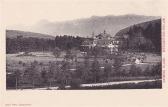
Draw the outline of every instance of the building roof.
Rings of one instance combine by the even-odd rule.
[[[83,46],[91,45],[92,43],[92,41],[88,39],[87,39],[82,43],[82,47]]]
[[[99,39],[104,38],[110,38],[112,36],[109,34],[105,33],[101,33],[99,34],[95,37]]]
[[[97,35],[98,36],[93,36],[95,37],[93,41],[89,39],[85,40],[82,44],[82,46],[91,46],[92,45],[93,47],[94,44],[101,47],[108,47],[108,45],[112,43],[112,44],[117,45],[112,42],[115,40],[116,40],[116,38],[111,36],[112,35],[108,34],[104,31],[104,32]]]

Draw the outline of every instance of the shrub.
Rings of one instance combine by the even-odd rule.
[[[134,63],[132,66],[131,64],[129,75],[132,76],[140,76],[142,71],[141,72],[141,68],[140,67],[136,67]]]
[[[161,71],[162,73],[161,67],[161,63],[158,63],[158,64],[152,67],[151,72],[152,74],[150,75],[157,76],[161,76]]]
[[[77,78],[75,79],[76,78],[72,79],[70,85],[72,89],[78,89],[79,88],[81,83],[81,79]]]

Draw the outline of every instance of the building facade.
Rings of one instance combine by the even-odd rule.
[[[92,35],[92,39],[90,40],[85,40],[82,45],[83,49],[84,48],[90,49],[96,47],[107,49],[110,50],[110,53],[118,52],[119,48],[118,50],[120,42],[120,41],[116,39],[117,38],[111,36],[110,34],[106,33],[105,29],[104,32],[101,33],[97,35],[94,35],[94,32]]]

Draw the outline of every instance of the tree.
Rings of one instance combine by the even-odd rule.
[[[53,56],[54,54],[55,58],[59,57],[61,53],[61,50],[57,47],[55,47],[53,51]]]
[[[144,76],[150,76],[151,75],[151,71],[149,67],[148,65],[144,71]]]
[[[132,76],[140,76],[142,71],[141,72],[141,68],[140,67],[136,67],[135,63],[134,65],[133,63],[130,68],[130,73],[129,71],[131,77]]]
[[[72,78],[71,83],[70,82],[71,89],[78,89],[79,88],[81,83],[81,79],[79,78]]]
[[[121,71],[122,61],[123,59],[118,55],[114,55],[113,59],[114,61],[113,65],[114,75],[118,75],[118,71],[119,73]]]
[[[154,65],[151,70],[151,71],[152,74],[150,75],[155,76],[161,76],[162,71],[161,67],[161,63],[157,63],[159,64]]]
[[[62,61],[61,65],[62,63],[62,65],[60,69],[60,72],[56,73],[58,74],[58,76],[57,80],[59,85],[59,89],[65,89],[65,86],[69,84],[71,78],[71,74],[69,70],[70,68],[70,64],[67,60],[63,60],[65,61]]]
[[[99,57],[97,56],[100,55],[101,51],[100,47],[96,46],[93,48],[92,47],[91,53],[95,58]]]
[[[54,82],[55,81],[56,71],[56,64],[54,63],[49,63],[49,72],[47,74],[48,81],[49,83],[48,87],[51,87],[53,81]]]
[[[21,61],[18,62],[19,66],[20,65],[24,63]]]
[[[100,66],[98,60],[95,58],[92,64],[91,68],[92,76],[93,80],[95,83],[99,81],[100,77],[99,72],[100,74]]]
[[[105,61],[104,73],[104,77],[107,81],[108,80],[111,74],[112,70],[112,65],[107,61]]]
[[[42,84],[47,84],[48,83],[47,72],[44,68],[41,72]]]
[[[20,78],[21,80],[21,72],[19,70],[15,70],[17,71],[14,71],[15,83],[15,88],[18,89]]]
[[[84,57],[84,62],[82,64],[78,64],[77,69],[78,77],[82,79],[82,83],[88,83],[92,81],[92,73],[90,67],[89,55],[87,53]]]
[[[130,75],[131,76],[135,76],[136,68],[135,64],[132,64],[130,68],[129,76]]]
[[[39,78],[40,76],[38,70],[38,63],[39,62],[35,61],[31,63],[30,67],[28,67],[25,71],[25,73],[24,73],[27,79],[28,82],[29,80],[32,85],[34,89],[35,86],[35,83],[39,82]]]
[[[76,50],[74,49],[70,49],[72,50],[67,50],[65,57],[65,58],[67,61],[72,60],[73,62],[73,60],[76,56]]]

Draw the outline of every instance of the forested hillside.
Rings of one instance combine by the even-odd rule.
[[[122,46],[126,49],[138,50],[143,51],[161,52],[161,19],[157,19],[159,20],[155,20],[142,23],[131,26],[126,28],[119,31],[115,36],[119,36],[124,38],[127,39],[128,44],[126,46],[126,43]],[[128,37],[123,37],[126,36]]]
[[[69,36],[65,35],[63,36],[57,36],[53,39],[37,37],[31,37],[30,35],[30,37],[18,36],[15,38],[8,38],[7,36],[6,43],[6,52],[7,54],[10,53],[24,52],[39,51],[51,51],[55,48],[57,47],[62,50],[66,50],[74,48],[79,49],[81,45],[85,38]],[[16,30],[15,32],[17,32]]]

